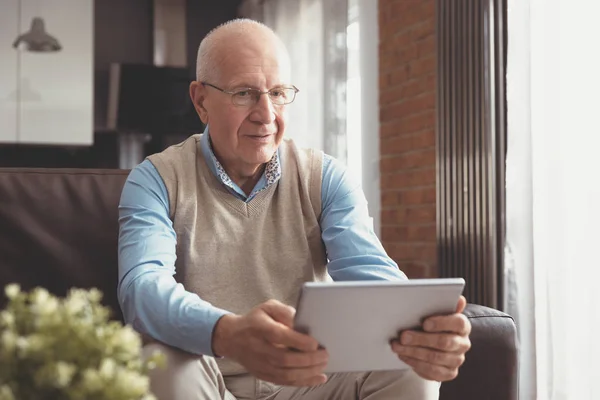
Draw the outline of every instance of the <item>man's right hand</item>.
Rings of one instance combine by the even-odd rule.
[[[325,349],[319,349],[319,344],[314,338],[293,330],[294,308],[275,300],[270,300],[257,306],[246,315],[225,315],[217,322],[213,336],[213,350],[216,355],[233,359],[245,367],[251,374],[260,379],[280,385],[293,386],[314,386],[325,383],[327,378],[323,372],[328,360],[328,355]]]

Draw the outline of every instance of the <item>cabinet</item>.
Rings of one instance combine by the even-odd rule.
[[[93,141],[93,0],[3,0],[3,11],[0,15],[0,57],[2,61],[0,80],[0,98],[5,97],[6,88],[14,94],[12,99],[1,103],[0,140],[24,144],[65,145],[91,145]],[[46,32],[60,41],[61,50],[57,52],[37,52],[19,51],[11,46],[18,35],[29,31],[34,17],[42,17]]]

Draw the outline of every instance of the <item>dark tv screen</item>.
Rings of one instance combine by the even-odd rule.
[[[204,127],[195,110],[189,95],[189,85],[194,78],[192,72],[186,68],[166,67],[138,64],[112,64],[110,71],[109,84],[108,127],[118,131],[137,132],[155,134],[191,134],[201,132]]]

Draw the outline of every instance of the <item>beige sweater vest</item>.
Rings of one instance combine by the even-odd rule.
[[[176,279],[189,291],[195,293],[215,306],[239,314],[246,313],[258,304],[272,298],[295,307],[303,282],[330,280],[326,271],[327,259],[319,223],[321,211],[322,152],[298,149],[292,141],[284,140],[279,148],[282,164],[282,173],[279,182],[260,192],[248,204],[232,195],[214,175],[204,159],[200,144],[201,135],[194,135],[183,142],[149,157],[164,181],[168,192],[171,218],[177,237]],[[246,372],[240,365],[229,360],[218,360],[223,375],[228,375]]]

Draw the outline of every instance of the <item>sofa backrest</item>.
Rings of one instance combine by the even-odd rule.
[[[124,170],[0,168],[0,304],[4,305],[6,300],[2,289],[9,283],[19,283],[25,290],[41,285],[56,295],[64,296],[70,287],[88,288],[96,287],[104,293],[104,303],[112,308],[114,318],[122,319],[116,296],[117,274],[118,205],[122,188],[129,172]]]

